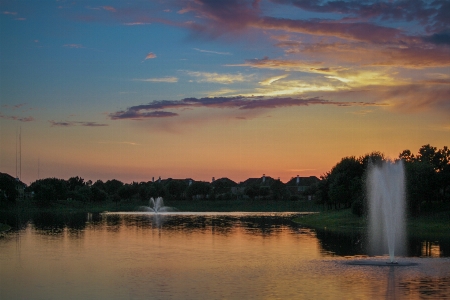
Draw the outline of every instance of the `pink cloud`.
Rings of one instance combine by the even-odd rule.
[[[145,58],[145,60],[149,59],[153,59],[157,57],[154,53],[151,52],[147,54]]]
[[[116,12],[116,9],[114,7],[110,6],[102,6],[103,9],[111,12]]]

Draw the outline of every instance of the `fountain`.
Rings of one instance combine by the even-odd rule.
[[[167,212],[176,211],[176,208],[167,206],[164,206],[163,198],[161,197],[156,198],[156,201],[152,196],[149,201],[149,206],[141,206],[139,207],[139,211],[153,212],[156,213],[163,212]]]
[[[369,203],[369,222],[368,226],[369,240],[369,254],[376,255],[384,254],[388,251],[390,260],[389,264],[397,264],[394,260],[394,255],[402,254],[405,250],[405,178],[403,161],[394,162],[383,162],[379,165],[373,165],[369,167],[369,171],[367,179],[367,192]]]

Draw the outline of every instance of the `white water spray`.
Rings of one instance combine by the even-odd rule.
[[[375,255],[386,254],[387,250],[392,264],[394,261],[394,255],[402,254],[405,249],[405,176],[403,162],[399,161],[395,163],[389,162],[384,162],[379,166],[372,165],[369,170],[367,181],[367,188],[369,203],[369,248],[370,254]]]
[[[161,197],[157,197],[156,200],[154,198],[150,198],[149,202],[149,206],[140,206],[139,209],[141,211],[156,212],[154,213],[163,212],[167,212],[176,211],[176,208],[172,207],[164,206],[163,198]]]

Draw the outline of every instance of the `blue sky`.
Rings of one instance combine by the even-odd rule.
[[[154,176],[207,180],[226,176],[237,181],[266,174],[286,181],[295,176],[320,175],[327,171],[342,157],[380,151],[394,158],[405,148],[415,152],[425,143],[442,148],[450,139],[450,24],[450,3],[446,1],[308,1],[304,0],[218,1],[0,1],[0,81],[1,171],[15,176],[16,143],[18,131],[22,131],[22,178],[28,183],[37,179],[39,162],[39,177],[63,177],[80,176],[91,180],[116,178],[127,182],[148,180]]]

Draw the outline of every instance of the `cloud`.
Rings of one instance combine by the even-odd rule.
[[[111,141],[100,141],[96,143],[103,144],[121,144],[135,146],[140,146],[141,144],[133,142],[129,142],[125,141],[121,142]]]
[[[398,43],[399,40],[410,40],[401,30],[395,28],[391,28],[370,23],[356,22],[343,23],[334,21],[318,20],[296,20],[282,19],[270,17],[266,17],[251,25],[262,29],[281,30],[288,32],[292,32],[323,36],[338,37],[344,39],[359,41],[366,41],[372,43]]]
[[[153,59],[157,57],[154,53],[151,52],[147,54],[144,60],[151,59]]]
[[[256,110],[263,109],[272,109],[284,107],[293,107],[315,105],[353,106],[379,106],[385,104],[358,102],[330,101],[318,98],[319,97],[309,98],[279,97],[256,97],[236,96],[234,97],[225,97],[185,98],[181,100],[166,100],[154,101],[147,104],[139,105],[130,107],[123,111],[112,113],[109,116],[112,120],[127,119],[139,120],[151,118],[168,117],[175,117],[180,115],[177,113],[160,110],[165,109],[205,108],[220,109]]]
[[[260,82],[261,85],[271,85],[272,83],[281,79],[283,79],[289,76],[289,74],[283,74],[285,75],[276,76],[268,78]]]
[[[0,118],[6,119],[15,120],[22,122],[31,122],[36,120],[34,118],[30,116],[26,117],[12,116],[4,115],[0,113]]]
[[[174,117],[179,115],[177,113],[162,111],[140,112],[144,109],[136,109],[136,107],[132,107],[130,108],[129,108],[125,111],[121,111],[113,113],[109,115],[112,120],[127,119],[138,120],[154,118],[159,118]]]
[[[178,78],[176,77],[162,77],[160,78],[156,78],[138,79],[134,79],[135,81],[152,82],[169,83],[174,83],[178,82]]]
[[[244,62],[246,63],[238,64],[231,64],[226,66],[246,66],[255,68],[272,69],[290,71],[305,71],[322,66],[323,63],[319,61],[294,60],[271,59],[267,56],[261,59],[249,59]]]
[[[79,126],[94,127],[98,127],[109,126],[108,124],[104,124],[95,122],[91,122],[73,121],[56,121],[50,120],[49,123],[50,123],[52,127],[66,127]]]
[[[424,37],[423,39],[427,42],[433,43],[439,45],[450,45],[450,30],[446,30],[446,31],[439,32],[429,36]]]
[[[127,23],[123,23],[123,25],[130,26],[146,25],[148,25],[152,23],[140,22],[125,22]]]
[[[2,13],[6,15],[17,15],[17,12],[3,11]]]
[[[251,76],[253,75],[244,75],[240,73],[236,74],[228,74],[222,73],[224,74],[208,72],[186,71],[186,72],[189,76],[198,78],[197,82],[203,83],[202,82],[216,83],[223,84],[229,84],[237,82],[242,82],[250,80]]]
[[[222,55],[231,55],[231,53],[227,52],[220,52],[216,51],[204,50],[196,48],[192,48],[195,50],[200,52],[207,53]]]
[[[114,12],[116,12],[116,9],[114,7],[110,6],[102,6],[103,9],[107,11]]]
[[[405,113],[418,113],[432,110],[450,119],[450,80],[425,80],[410,84],[393,87],[379,87],[374,91],[388,103],[390,103],[389,109]]]
[[[64,44],[63,47],[74,48],[78,49],[80,48],[84,48],[84,46],[80,44]]]
[[[291,0],[271,0],[276,3],[293,5],[304,10],[321,13],[334,13],[345,14],[357,19],[370,19],[374,20],[379,19],[386,21],[410,21],[414,20],[420,24],[426,26],[428,30],[436,30],[447,27],[450,23],[448,16],[448,11],[450,11],[450,6],[449,2],[439,1],[432,2],[428,1],[380,1],[368,2],[355,0],[351,1],[321,1],[305,0],[301,1]]]

